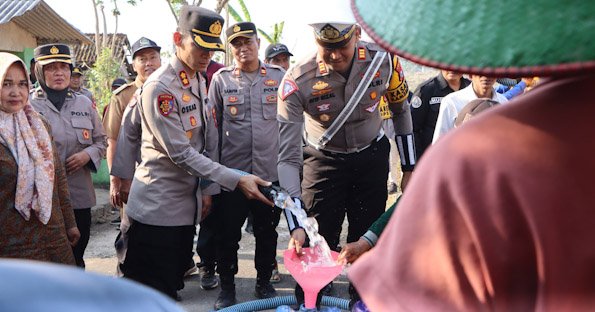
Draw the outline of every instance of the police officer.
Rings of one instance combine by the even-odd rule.
[[[250,198],[257,198],[272,205],[258,190],[258,186],[271,184],[253,175],[244,175],[219,164],[205,156],[205,153],[216,160],[217,134],[211,109],[206,105],[206,88],[204,78],[197,73],[205,70],[214,51],[224,50],[219,38],[224,20],[221,16],[212,11],[194,6],[183,6],[180,15],[178,28],[172,37],[177,51],[169,64],[163,66],[151,75],[142,87],[139,106],[142,127],[141,162],[135,172],[126,211],[131,223],[128,233],[128,250],[122,268],[125,276],[157,289],[173,298],[177,297],[176,290],[183,288],[183,276],[191,255],[196,220],[200,217],[203,208],[208,208],[212,202],[210,196],[218,191],[219,185],[228,190],[239,188]]]
[[[72,66],[70,50],[67,45],[59,44],[50,44],[37,47],[34,51],[34,56],[36,60],[35,71],[40,86],[32,91],[30,98],[31,103],[36,110],[43,115],[50,123],[53,137],[67,172],[68,187],[77,225],[82,236],[73,250],[76,262],[79,267],[85,267],[83,256],[90,236],[91,216],[91,207],[95,206],[96,198],[91,173],[98,170],[106,149],[105,133],[94,104],[84,95],[70,91],[68,87],[70,82]]]
[[[279,43],[275,43],[268,46],[265,51],[265,63],[279,66],[283,68],[286,72],[289,68],[291,58],[294,54],[290,53],[286,45]]]
[[[135,81],[125,84],[114,91],[103,120],[103,125],[106,130],[108,143],[107,154],[107,161],[108,167],[111,171],[113,161],[117,148],[117,142],[122,120],[123,113],[136,90],[141,87],[150,75],[161,66],[160,51],[161,48],[153,41],[145,37],[142,37],[132,44],[132,50],[133,68],[137,74]],[[110,196],[111,202],[114,207],[122,207],[122,201],[120,197],[122,182],[120,178],[110,174]],[[134,159],[136,153],[126,155]],[[139,140],[138,145],[141,145]]]
[[[438,75],[425,81],[418,86],[411,101],[411,112],[413,124],[417,160],[419,159],[428,147],[432,144],[432,140],[435,129],[441,102],[443,97],[451,93],[467,87],[471,82],[461,74],[453,71],[441,70]]]
[[[406,184],[415,162],[410,112],[407,100],[408,88],[398,58],[389,55],[377,45],[359,41],[360,27],[352,23],[319,23],[312,24],[319,51],[311,57],[299,62],[287,72],[279,91],[280,152],[278,168],[280,184],[289,191],[291,196],[303,199],[303,203],[310,214],[315,215],[319,225],[319,232],[327,241],[331,249],[339,251],[339,238],[343,221],[346,213],[349,223],[347,242],[355,242],[384,211],[386,206],[389,143],[381,128],[382,121],[378,108],[382,96],[386,94],[391,110],[404,173],[402,185]],[[305,239],[305,232],[290,217],[288,221],[292,235],[289,246],[299,252]],[[302,126],[304,126],[307,145],[301,152]],[[349,104],[353,104],[351,113],[340,114]],[[299,173],[303,162],[303,180],[300,187]],[[296,198],[297,205],[302,203]]]
[[[262,63],[257,56],[260,44],[255,25],[250,22],[241,22],[229,27],[226,32],[236,64],[220,70],[214,75],[209,91],[209,101],[216,109],[220,135],[220,163],[226,166],[255,174],[270,181],[277,181],[277,167],[271,165],[277,163],[278,153],[278,124],[276,120],[277,110],[277,91],[285,71],[278,66]],[[215,310],[236,304],[234,276],[238,271],[238,262],[237,253],[241,236],[241,229],[249,210],[253,215],[253,226],[256,243],[255,266],[257,273],[255,296],[262,299],[276,296],[276,292],[269,280],[275,263],[277,239],[278,235],[275,229],[279,222],[280,210],[247,198],[238,190],[231,192],[223,191],[219,196],[214,213],[218,215],[217,240],[218,258],[217,269],[221,282],[221,291],[215,304]]]
[[[82,65],[76,65],[72,71],[69,87],[71,91],[79,93],[85,96],[94,103],[94,99],[93,95],[91,91],[83,87],[84,83],[84,71]]]

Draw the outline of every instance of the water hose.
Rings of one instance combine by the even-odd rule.
[[[284,305],[296,305],[297,301],[294,295],[285,296],[249,301],[241,303],[219,310],[217,311],[226,312],[242,312],[261,311],[275,308]],[[322,296],[321,306],[333,306],[345,310],[349,310],[349,300],[341,298],[326,296]]]

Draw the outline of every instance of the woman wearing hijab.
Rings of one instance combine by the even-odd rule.
[[[48,131],[47,124],[28,102],[29,82],[25,65],[18,57],[8,53],[0,53],[0,78],[2,83],[0,87],[0,186],[0,257],[19,258],[68,264],[75,264],[71,247],[76,244],[80,236],[75,220],[69,197],[64,169],[59,160],[58,155]]]
[[[70,50],[68,46],[61,44],[49,44],[37,47],[33,52],[36,60],[35,71],[39,86],[30,95],[32,106],[49,121],[54,139],[60,158],[66,170],[70,199],[74,212],[77,225],[81,233],[81,238],[78,244],[74,247],[73,251],[77,266],[84,268],[83,256],[90,236],[91,216],[91,209],[96,203],[95,193],[90,171],[95,171],[99,168],[101,160],[104,156],[106,148],[105,133],[94,105],[87,97],[68,90],[72,67]]]

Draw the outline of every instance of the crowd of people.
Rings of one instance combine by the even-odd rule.
[[[112,99],[100,118],[91,92],[84,88],[84,67],[74,65],[69,46],[57,42],[36,47],[30,72],[23,61],[10,53],[0,52],[0,199],[0,256],[67,264],[85,268],[84,254],[90,236],[91,208],[97,203],[91,175],[106,157],[110,175],[110,201],[120,209],[120,233],[115,243],[119,276],[140,282],[178,301],[185,275],[199,270],[202,289],[221,288],[213,308],[220,309],[237,304],[235,283],[242,226],[249,216],[256,241],[254,297],[262,299],[278,296],[273,283],[279,280],[276,250],[281,211],[258,188],[276,184],[288,192],[295,204],[317,220],[321,234],[342,263],[351,263],[349,293],[352,305],[373,311],[418,310],[527,310],[584,309],[593,306],[592,261],[595,251],[587,246],[593,230],[592,166],[590,137],[593,106],[589,106],[587,92],[592,84],[593,54],[535,64],[503,60],[495,65],[467,56],[463,47],[453,46],[447,57],[432,53],[417,55],[403,51],[419,51],[416,45],[390,34],[391,25],[375,28],[374,10],[353,2],[359,23],[327,21],[311,24],[318,50],[295,63],[287,46],[279,43],[268,45],[263,61],[257,56],[261,43],[255,23],[242,22],[224,27],[224,19],[213,11],[189,4],[182,7],[172,40],[176,51],[167,64],[161,62],[161,47],[145,36],[132,44],[132,62],[137,78],[131,82],[114,80]],[[440,69],[439,74],[410,91],[398,54]],[[386,210],[390,152],[400,156],[402,196]],[[299,254],[309,243],[300,220],[286,209],[285,215],[291,236],[289,247]],[[212,60],[215,51],[226,51],[221,36],[223,30],[235,64],[226,67]],[[201,263],[193,263],[193,241],[198,224],[200,228],[196,250]],[[361,41],[362,26],[366,29],[379,44]],[[345,217],[349,223],[346,242],[342,245],[340,235]],[[373,8],[398,10],[388,1],[378,1]],[[296,299],[303,304],[303,290],[296,284]],[[320,291],[319,297],[332,292],[332,282]],[[562,20],[573,18],[574,11],[556,15]],[[525,53],[522,43],[510,48]],[[543,49],[559,47],[554,41]],[[551,6],[539,8],[547,15]],[[515,79],[496,80],[505,75]]]

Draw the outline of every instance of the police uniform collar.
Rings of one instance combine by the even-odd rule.
[[[32,91],[34,98],[47,98],[45,91],[40,87],[42,86],[39,86]]]
[[[440,89],[444,89],[448,87],[449,87],[448,83],[444,77],[441,72],[440,72],[437,78],[438,86]]]
[[[137,75],[137,77],[133,83],[137,88],[138,89],[142,87],[143,83],[144,82],[140,81],[140,79]],[[127,84],[125,85],[129,85],[131,84]]]
[[[266,64],[259,60],[259,68],[257,69],[259,72],[260,76],[266,76],[267,72]],[[238,77],[238,78],[242,76],[241,73],[243,72],[235,63],[232,68],[232,72],[234,77]]]

